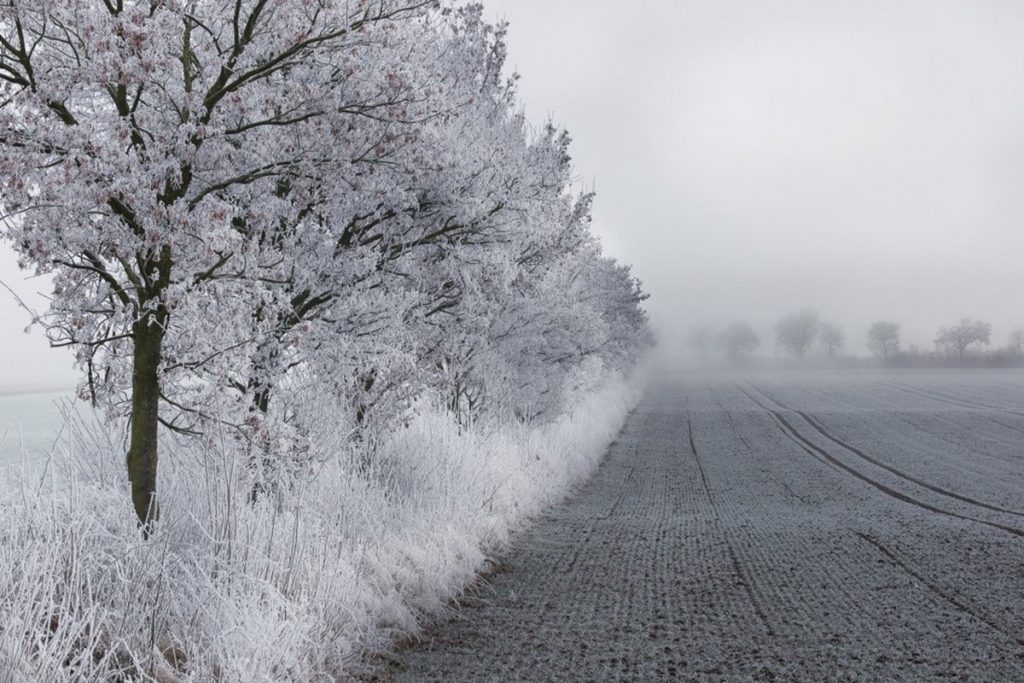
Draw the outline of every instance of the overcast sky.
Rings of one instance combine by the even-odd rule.
[[[42,331],[37,328],[30,335],[24,332],[31,321],[31,316],[18,306],[13,296],[5,289],[0,286],[0,394],[23,389],[71,388],[77,383],[77,376],[73,370],[73,356],[68,349],[50,349]],[[26,303],[38,310],[45,310],[46,299],[39,295],[50,292],[49,279],[27,279],[29,274],[18,269],[15,256],[7,243],[0,243],[0,280],[17,293]]]
[[[626,4],[601,0],[485,0],[488,17],[510,21],[510,66],[522,74],[521,95],[529,118],[540,124],[549,116],[572,132],[574,157],[581,186],[597,187],[596,227],[611,254],[632,265],[652,296],[648,308],[664,344],[671,345],[695,324],[747,319],[768,339],[773,321],[787,311],[808,305],[845,325],[851,351],[862,353],[866,326],[886,317],[902,323],[905,341],[930,348],[936,329],[970,314],[991,321],[999,345],[1013,327],[1024,324],[1021,260],[1024,250],[1024,3],[1008,0],[641,0]],[[70,355],[48,350],[40,334],[22,335],[27,319],[3,293],[0,297],[0,385],[71,383]],[[47,283],[22,281],[6,248],[0,255],[0,278],[28,297]]]
[[[984,0],[784,0],[644,0],[627,4],[590,0],[484,0],[490,16],[510,21],[510,62],[522,76],[521,91],[529,117],[541,121],[550,114],[573,134],[576,168],[583,182],[597,184],[596,227],[611,254],[633,265],[649,291],[652,320],[667,345],[693,324],[748,319],[768,340],[773,320],[790,310],[808,305],[844,324],[851,352],[862,353],[868,324],[883,317],[902,323],[905,341],[930,349],[937,329],[970,314],[993,323],[993,342],[1002,345],[1011,328],[1024,324],[1021,292],[1024,218],[1024,2]]]

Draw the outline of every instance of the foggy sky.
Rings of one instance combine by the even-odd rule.
[[[35,328],[29,335],[24,332],[31,321],[31,315],[20,308],[11,294],[0,286],[0,394],[17,390],[32,389],[71,388],[77,383],[77,376],[73,370],[73,354],[67,349],[50,349],[41,329]],[[30,273],[22,272],[17,268],[15,256],[8,243],[0,243],[0,279],[23,299],[27,305],[38,311],[45,310],[46,299],[42,295],[52,290],[49,279],[29,278]]]
[[[808,305],[845,326],[849,351],[863,354],[867,326],[879,318],[901,322],[905,341],[930,350],[938,327],[972,314],[993,323],[993,345],[1003,345],[1011,328],[1024,324],[1020,292],[1024,234],[1024,3],[1005,1],[651,0],[626,4],[583,0],[490,0],[487,12],[510,21],[510,63],[522,76],[520,87],[529,117],[541,121],[550,114],[573,134],[576,168],[584,185],[597,184],[596,227],[611,254],[632,264],[649,292],[652,321],[666,346],[693,324],[748,319],[770,345],[773,320],[791,310]]]
[[[845,327],[849,351],[862,354],[866,328],[877,318],[901,322],[905,341],[930,349],[937,329],[970,314],[993,323],[993,344],[1003,344],[1011,328],[1024,324],[1020,293],[1024,228],[1024,4],[1008,0],[856,0],[649,0],[625,4],[603,0],[485,0],[488,18],[509,20],[510,67],[521,73],[520,90],[528,117],[539,125],[548,117],[570,130],[580,187],[598,191],[594,225],[610,254],[632,265],[652,296],[648,308],[663,344],[671,347],[691,326],[748,319],[770,346],[772,321],[789,311],[809,305]],[[13,384],[72,382],[69,353],[48,351],[40,334],[21,335],[28,318],[0,291],[0,387]],[[25,295],[46,287],[46,282],[23,282],[4,246],[0,278]]]

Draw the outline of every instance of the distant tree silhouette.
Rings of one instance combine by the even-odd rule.
[[[961,363],[969,347],[975,344],[989,345],[991,335],[991,324],[968,317],[961,319],[960,324],[947,328],[941,328],[935,341],[937,346],[957,355]]]
[[[1011,353],[1019,358],[1020,357],[1024,356],[1024,328],[1015,328],[1010,334],[1008,347]]]
[[[780,346],[801,360],[811,348],[819,330],[819,316],[813,309],[805,309],[786,315],[776,323],[775,328],[777,341]]]
[[[887,362],[899,351],[900,338],[900,324],[890,321],[877,321],[869,328],[867,347],[875,354]]]
[[[735,321],[718,334],[717,340],[731,364],[741,364],[748,359],[750,355],[760,344],[760,338],[750,325],[744,321]]]
[[[842,329],[838,324],[829,322],[821,322],[819,326],[819,336],[820,342],[830,359],[834,359],[842,352],[845,342],[845,335]]]

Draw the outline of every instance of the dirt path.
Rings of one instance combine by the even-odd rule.
[[[1024,624],[1018,616],[1024,601],[1024,524],[1015,508],[993,504],[934,483],[927,454],[909,452],[898,436],[906,425],[888,416],[900,410],[935,410],[936,403],[920,392],[911,408],[880,403],[868,382],[816,415],[824,387],[700,381],[654,389],[630,419],[601,469],[585,488],[521,538],[500,569],[459,611],[427,633],[422,643],[397,653],[384,678],[397,681],[692,680],[721,681],[921,680],[1024,681]],[[939,405],[978,426],[992,425],[978,406]],[[945,458],[967,457],[943,452],[934,456],[937,469]],[[976,468],[998,461],[979,457]]]

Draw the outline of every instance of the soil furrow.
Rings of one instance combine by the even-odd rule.
[[[762,623],[768,636],[773,637],[775,633],[762,604],[762,600],[741,565],[734,546],[724,528],[721,512],[710,487],[705,467],[695,443],[691,415],[687,413],[687,433],[691,452],[697,464],[700,474],[704,491],[720,528],[722,528],[731,561],[733,571],[736,576],[738,584],[745,592],[757,616]]]
[[[773,415],[792,438],[797,440],[832,464],[858,479],[891,497],[909,504],[934,513],[980,524],[1004,531],[1020,538],[1024,538],[1024,530],[994,522],[973,517],[940,508],[912,497],[869,477],[839,460],[826,451],[807,439],[786,420],[784,416],[761,403],[749,393],[738,387],[756,403]]]
[[[935,497],[936,493],[867,461],[837,441],[847,438],[870,454],[918,436],[911,428],[891,419],[883,430],[874,423],[881,414],[872,404],[879,389],[863,377],[760,377],[756,381],[796,406],[811,393],[816,405],[829,405],[829,421],[781,408],[752,388],[734,387],[731,378],[697,378],[697,383],[657,385],[635,412],[591,480],[522,534],[460,609],[447,612],[420,639],[390,655],[377,680],[466,682],[491,681],[777,681],[1024,680],[1024,648],[1015,634],[1015,616],[1024,602],[1019,570],[1024,560],[1023,530],[958,513],[979,510],[962,501]],[[996,429],[979,412],[964,413],[964,423],[973,433]],[[899,468],[917,479],[930,467],[927,452]],[[979,487],[998,472],[990,466],[969,472]],[[827,439],[833,413],[843,428],[834,439]]]
[[[1024,517],[1024,512],[1010,509],[980,501],[974,498],[937,486],[906,473],[874,457],[868,455],[856,447],[828,432],[815,418],[804,412],[791,408],[752,383],[751,387],[781,407],[798,415],[814,429],[827,439],[856,455],[862,459],[901,478],[933,492],[962,502],[986,509],[1016,516]]]
[[[748,453],[753,454],[754,450],[748,439],[741,434],[739,426],[733,416],[731,411],[727,410],[720,398],[716,396],[716,404],[725,416],[732,431]],[[777,475],[762,467],[759,469],[762,474],[772,480],[791,496],[804,504],[809,504],[808,499],[798,493],[785,481]],[[817,456],[812,453],[810,454],[817,459]]]
[[[980,622],[1008,637],[1019,645],[1024,646],[1024,640],[1014,634],[1006,628],[963,601],[951,595],[940,586],[897,556],[871,535],[858,531],[857,536],[874,547],[894,564],[918,581],[935,594],[959,610],[969,615]]]
[[[964,401],[933,390],[915,389],[888,382],[878,381],[877,384],[942,403],[978,411],[995,411],[1001,414],[1024,418],[1024,412],[1016,411],[1007,408],[979,403]],[[984,419],[1014,432],[1024,434],[1024,429],[1006,423],[990,415],[983,415]]]
[[[952,439],[947,435],[929,428],[910,418],[911,413],[900,413],[893,417],[913,429],[952,446],[966,450],[971,455],[1010,465],[1019,465],[1023,454],[1017,454],[1005,457],[983,451],[976,450]],[[1024,431],[1018,431],[997,420],[988,417],[987,421],[1006,427],[1019,434],[1024,434]],[[1013,437],[1012,442],[1005,439],[997,439],[1006,443],[1019,444],[1020,440],[1018,437]]]
[[[912,388],[889,382],[879,381],[875,383],[885,386],[910,394],[915,395],[951,405],[982,411],[993,411],[1008,415],[1020,416],[1024,416],[1024,412],[1012,410],[996,406],[974,403],[965,401],[936,392],[932,390]]]

